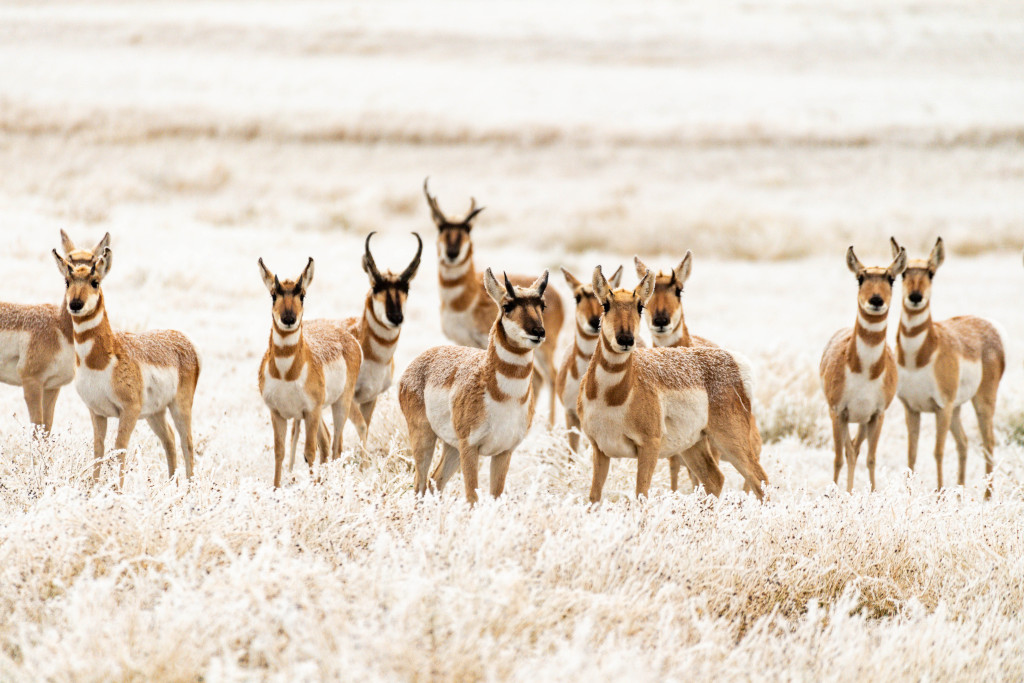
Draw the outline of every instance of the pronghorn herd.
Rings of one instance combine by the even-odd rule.
[[[437,231],[441,329],[456,345],[428,348],[409,364],[398,381],[398,402],[408,427],[416,494],[442,490],[455,471],[461,468],[467,501],[476,502],[480,457],[489,457],[491,494],[501,495],[513,453],[531,428],[538,393],[546,388],[550,399],[549,423],[554,424],[556,396],[563,403],[570,450],[579,452],[581,434],[589,439],[593,468],[590,501],[599,502],[612,457],[637,460],[636,495],[647,496],[658,459],[669,460],[672,490],[684,465],[692,481],[717,496],[723,488],[722,459],[741,472],[745,489],[763,499],[769,480],[760,462],[761,439],[752,409],[753,379],[748,360],[688,331],[680,298],[693,265],[689,250],[672,271],[654,273],[637,257],[634,262],[638,285],[621,288],[622,267],[607,279],[599,265],[585,281],[561,268],[574,300],[575,336],[559,367],[554,358],[564,316],[562,301],[547,272],[531,277],[475,270],[472,239],[473,222],[482,210],[473,199],[464,218],[446,216],[424,180],[423,191]],[[874,491],[877,447],[886,409],[897,396],[906,408],[909,468],[915,466],[921,412],[935,413],[938,486],[942,488],[942,461],[947,432],[952,432],[959,458],[958,483],[964,485],[967,443],[959,408],[970,400],[978,418],[990,494],[994,444],[993,419],[999,383],[1005,369],[1004,336],[996,323],[968,315],[934,323],[930,314],[931,284],[945,256],[941,238],[927,259],[914,260],[892,239],[893,261],[886,267],[864,267],[850,246],[845,261],[858,282],[856,325],[836,333],[825,347],[819,373],[833,427],[835,482],[846,462],[848,491],[853,489],[856,456],[866,440],[870,485]],[[67,289],[61,306],[0,304],[0,382],[22,386],[31,421],[42,438],[52,429],[55,403],[61,387],[73,381],[93,420],[94,480],[100,477],[108,418],[118,419],[114,453],[120,461],[118,484],[123,487],[126,451],[137,420],[144,417],[165,449],[169,475],[176,471],[176,447],[168,412],[180,439],[187,478],[193,475],[192,405],[201,369],[200,357],[189,339],[177,331],[115,332],[108,318],[102,287],[114,259],[108,233],[91,251],[79,248],[61,231],[61,252],[52,252]],[[360,316],[333,320],[303,320],[304,303],[313,282],[314,259],[293,279],[278,277],[259,259],[259,273],[271,297],[271,332],[258,372],[259,391],[271,414],[275,487],[281,486],[289,419],[292,423],[289,470],[304,426],[303,456],[312,473],[318,451],[322,463],[340,457],[344,424],[350,420],[363,443],[378,399],[394,383],[394,360],[410,288],[424,248],[418,233],[416,256],[402,272],[380,271],[370,249],[372,233],[366,237],[361,265],[370,282]],[[895,351],[886,342],[896,280],[902,276],[902,304]],[[654,348],[646,348],[638,334],[645,319]],[[438,440],[442,457],[430,469]]]

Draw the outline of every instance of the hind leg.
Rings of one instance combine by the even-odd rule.
[[[691,474],[696,477],[698,483],[703,485],[706,492],[716,496],[720,496],[724,483],[724,475],[719,467],[718,460],[713,453],[711,444],[706,436],[702,436],[700,441],[683,454],[682,458]]]
[[[767,476],[759,461],[760,445],[760,439],[754,439],[753,435],[757,435],[756,428],[745,427],[737,430],[741,434],[734,436],[715,434],[711,434],[711,444],[717,451],[722,459],[733,465],[740,473],[759,500],[764,500],[764,486],[769,483]],[[849,439],[847,434],[847,444]]]
[[[409,424],[409,441],[414,463],[414,491],[419,495],[426,494],[428,487],[428,478],[430,466],[437,439],[435,434],[427,424],[417,425]]]
[[[146,419],[154,433],[160,441],[165,451],[168,469],[168,476],[173,477],[176,466],[176,454],[175,450],[174,437],[166,418],[166,411],[161,412],[150,416]]]
[[[502,495],[507,474],[509,469],[512,451],[506,451],[491,458],[490,469],[490,477],[491,495],[496,498]]]
[[[436,490],[440,493],[451,478],[459,469],[460,463],[460,458],[458,449],[442,441],[442,451],[440,460],[432,475]]]
[[[834,483],[838,485],[838,477],[842,469],[845,456],[845,439],[848,439],[848,428],[836,413],[830,409],[830,417],[832,422],[834,451],[835,455],[834,460]]]
[[[42,385],[38,381],[31,379],[23,379],[22,382],[24,398],[29,411],[30,421],[35,429],[34,431],[45,428],[44,413],[44,391]]]
[[[55,406],[60,390],[60,386],[54,389],[44,390],[43,401],[43,416],[45,433],[49,434],[53,426]]]
[[[950,425],[950,430],[953,436],[958,455],[958,485],[965,486],[966,465],[968,450],[968,441],[967,436],[962,424],[960,406],[953,408]]]
[[[986,499],[991,498],[992,486],[992,474],[994,466],[994,447],[995,443],[994,428],[994,412],[996,403],[995,388],[991,392],[984,395],[980,392],[973,400],[975,410],[981,434],[985,464],[985,471],[987,480],[985,494]]]
[[[566,424],[568,431],[568,439],[570,448],[573,453],[578,453],[580,436],[580,419],[575,415],[566,410],[565,415]],[[572,460],[571,454],[569,459]]]
[[[460,439],[459,456],[463,476],[466,499],[471,504],[475,504],[478,500],[477,488],[478,490],[479,449],[477,446],[470,444],[467,439]]]
[[[341,401],[337,401],[331,406],[332,418],[332,424],[334,429],[334,433],[331,445],[331,459],[339,459],[343,445],[343,432],[347,415],[355,404],[350,404],[348,412]],[[365,422],[364,425],[364,435],[362,441],[365,442]]]
[[[194,446],[191,421],[192,417],[192,407],[191,396],[186,400],[181,400],[171,404],[169,411],[173,422],[178,433],[186,472],[186,477],[191,479],[194,471]]]

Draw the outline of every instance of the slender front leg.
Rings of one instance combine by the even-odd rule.
[[[968,441],[967,436],[961,421],[960,406],[953,409],[951,418],[950,427],[958,453],[958,483],[961,487],[965,485],[965,475],[968,447]]]
[[[610,458],[603,453],[593,439],[591,438],[593,466],[592,485],[590,493],[590,502],[595,503],[600,502],[604,486],[609,472],[610,462]]]
[[[657,463],[660,447],[661,438],[659,436],[640,446],[637,450],[637,472],[636,495],[639,499],[640,496],[649,497],[649,491],[653,476]]]
[[[287,435],[287,420],[272,410],[271,415],[271,420],[273,429],[274,443],[275,468],[274,473],[274,488],[279,488],[281,484],[281,477],[285,454],[285,443]]]
[[[936,440],[934,454],[937,471],[937,490],[943,489],[943,480],[942,463],[945,443],[951,424],[953,407],[947,406],[936,412]]]
[[[123,490],[124,477],[125,475],[127,451],[131,436],[139,418],[139,409],[134,407],[122,409],[118,419],[118,429],[115,441],[115,448],[118,453],[119,461],[119,483],[118,488]]]
[[[477,447],[470,444],[467,439],[461,439],[459,448],[461,468],[463,476],[467,501],[474,505],[478,499],[477,491],[478,485],[479,451]]]
[[[912,472],[915,467],[918,448],[918,442],[921,416],[920,412],[913,410],[905,404],[905,408],[908,439],[908,467]]]
[[[23,392],[25,401],[29,411],[30,421],[33,426],[33,433],[37,432],[41,429],[45,428],[44,407],[44,392],[40,382],[33,380],[23,380]]]
[[[107,417],[92,413],[91,414],[94,436],[94,456],[93,479],[94,482],[99,479],[102,462],[104,457],[105,445],[105,438],[107,427]]]
[[[377,397],[376,397],[366,402],[358,405],[359,410],[363,418],[363,422],[365,425],[365,431],[361,438],[364,443],[368,435],[368,431],[375,408]]]
[[[724,476],[719,466],[719,458],[715,457],[711,443],[706,435],[701,437],[700,441],[682,454],[690,475],[696,477],[698,484],[703,484],[705,491],[715,496],[720,496],[724,483]]]
[[[312,478],[316,455],[317,441],[321,425],[321,409],[318,407],[309,411],[304,417],[305,427],[304,457],[309,468],[310,475]]]
[[[341,401],[337,401],[331,406],[332,414],[332,422],[334,429],[334,433],[331,446],[331,455],[332,461],[340,458],[343,445],[343,432],[346,418],[347,418],[345,407]],[[349,410],[350,413],[355,404],[351,404]]]
[[[884,412],[880,412],[873,416],[866,427],[868,447],[867,460],[871,490],[875,492],[876,488],[875,468],[877,447],[884,421]]]
[[[491,479],[491,495],[496,498],[502,494],[504,488],[506,476],[510,465],[512,451],[510,450],[492,457],[490,465]]]
[[[291,432],[288,462],[288,471],[291,472],[294,466],[295,457],[301,428],[300,419],[291,420]]]
[[[43,403],[43,410],[44,428],[47,435],[51,432],[53,426],[55,406],[60,391],[60,387],[54,389],[44,390]]]
[[[842,429],[842,436],[845,441],[848,485],[847,488],[848,493],[852,492],[854,487],[855,471],[858,454],[858,450],[854,448],[853,440],[850,439],[848,421],[841,419]]]
[[[678,489],[678,483],[679,475],[682,463],[682,456],[678,455],[670,457],[670,472],[671,490],[675,493]]]
[[[833,430],[834,454],[834,483],[838,486],[838,477],[842,469],[845,456],[844,434],[847,429],[835,411],[830,410],[830,414]]]
[[[580,421],[577,416],[567,411],[565,413],[565,420],[568,432],[569,447],[573,453],[579,453],[580,429]],[[570,463],[572,459],[571,453],[569,457]]]

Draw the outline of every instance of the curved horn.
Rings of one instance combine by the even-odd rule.
[[[412,234],[416,237],[418,244],[418,248],[414,258],[400,276],[402,280],[408,282],[415,274],[420,264],[420,260],[423,248],[422,240],[417,232],[413,231]]]
[[[366,237],[364,248],[365,252],[363,258],[364,268],[376,282],[382,279],[379,271],[372,256],[369,245],[371,237],[377,232],[372,230]]]
[[[439,226],[447,222],[445,217],[438,204],[436,197],[432,196],[429,192],[428,186],[429,176],[424,179],[423,190],[427,201],[432,213],[432,217],[435,222]]]
[[[471,196],[471,203],[470,208],[462,222],[464,225],[470,223],[479,213],[483,211],[485,207],[477,207],[475,198]]]
[[[507,274],[503,272],[504,282],[505,287],[509,297],[516,298],[516,295],[513,286],[508,279]]]

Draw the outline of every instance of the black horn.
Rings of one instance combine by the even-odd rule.
[[[411,232],[417,240],[418,244],[416,255],[405,270],[401,273],[401,279],[406,282],[412,279],[416,272],[420,264],[420,260],[422,252],[423,246],[422,240],[417,232]]]
[[[515,299],[516,295],[513,286],[508,279],[507,274],[503,272],[504,282],[505,287],[508,294],[511,298]]]
[[[433,221],[439,226],[440,226],[447,222],[445,217],[438,204],[436,197],[432,196],[429,192],[428,186],[429,176],[424,179],[423,189],[428,205],[431,210]]]
[[[371,237],[375,234],[374,230],[367,235],[365,242],[365,251],[363,259],[364,268],[376,282],[381,281],[381,275],[372,256],[369,245]]]

